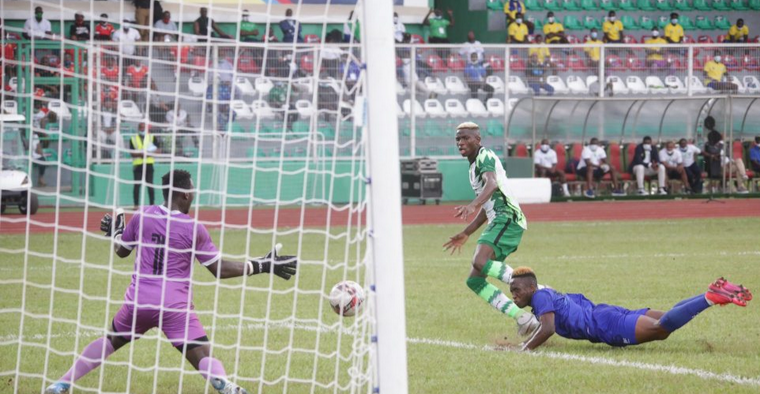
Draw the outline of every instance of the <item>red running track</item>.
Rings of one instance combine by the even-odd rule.
[[[529,222],[566,221],[657,220],[695,218],[760,217],[760,199],[729,199],[708,203],[702,200],[615,201],[573,202],[532,205],[522,205]],[[296,227],[302,223],[308,227],[326,227],[328,219],[328,210],[324,208],[309,208],[304,210],[298,209],[282,209],[277,212],[277,221],[274,209],[227,209],[223,219],[221,210],[200,210],[199,218],[209,227],[232,226],[249,226],[260,229],[273,228],[276,222],[278,227]],[[431,206],[408,205],[403,207],[403,223],[409,225],[462,223],[454,217],[454,205]],[[80,231],[84,226],[85,216],[83,211],[65,211],[57,213],[45,212],[32,216],[33,221],[29,226],[31,232],[54,232],[58,219],[58,227],[64,230]],[[18,214],[5,214],[0,217],[0,234],[17,234],[26,232],[26,218]],[[360,217],[346,209],[341,211],[330,210],[329,220],[332,226],[356,225]],[[103,211],[90,211],[87,216],[86,227],[88,231],[98,232]]]

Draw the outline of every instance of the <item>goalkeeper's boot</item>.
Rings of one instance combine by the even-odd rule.
[[[61,382],[57,382],[53,384],[52,384],[48,387],[47,388],[44,393],[47,394],[63,394],[68,393],[71,385],[69,383]]]
[[[722,278],[720,278],[710,285],[705,297],[714,304],[721,305],[726,305],[732,303],[743,307],[747,305],[747,301],[751,300],[752,296],[750,291],[741,285],[736,285]]]
[[[212,386],[221,394],[249,394],[246,390],[231,382],[226,381],[222,379],[215,378],[211,380]]]
[[[522,337],[530,337],[537,331],[540,326],[539,322],[533,314],[526,312],[525,311],[522,315],[518,316],[516,320],[518,325],[518,334]]]

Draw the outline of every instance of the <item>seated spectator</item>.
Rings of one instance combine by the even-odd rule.
[[[213,89],[213,84],[210,84],[207,89],[206,95],[206,99],[209,100],[208,106],[216,105],[217,121],[217,131],[227,131],[227,126],[230,122],[235,120],[235,112],[230,110],[230,103],[232,99],[242,97],[242,94],[238,88],[232,86],[231,81],[220,81],[216,94]],[[209,113],[213,113],[213,108],[208,108]]]
[[[542,89],[546,91],[548,96],[552,96],[554,92],[554,88],[550,85],[546,83],[546,77],[548,76],[547,67],[544,63],[539,62],[538,55],[534,53],[530,58],[526,68],[526,77],[529,87],[533,89],[535,95],[540,95],[540,90]]]
[[[711,116],[707,116],[704,121],[704,130],[710,131],[707,134],[707,141],[703,150],[703,155],[705,158],[705,169],[709,180],[721,182],[723,179],[723,174],[725,170],[730,171],[734,169],[737,183],[737,192],[741,194],[749,193],[743,183],[748,179],[742,158],[738,158],[731,160],[726,156],[722,133],[715,129],[715,119]]]
[[[646,63],[648,67],[655,70],[660,69],[667,67],[667,63],[663,57],[663,50],[661,46],[657,46],[655,47],[650,47],[644,48],[647,54]],[[651,37],[646,39],[645,42],[647,44],[667,44],[666,40],[659,36],[659,32],[656,27],[651,30]]]
[[[404,43],[404,36],[406,33],[406,28],[404,24],[400,20],[398,14],[394,11],[394,37],[396,43]]]
[[[259,36],[258,26],[254,23],[250,21],[250,15],[248,10],[243,10],[242,19],[241,24],[240,22],[239,40],[245,42],[260,42],[261,40]]]
[[[550,11],[547,14],[547,23],[543,26],[543,30],[545,37],[546,43],[551,44],[567,44],[568,42],[565,34],[563,25],[560,23],[555,21],[554,13]]]
[[[609,11],[607,20],[603,23],[604,43],[623,43],[624,35],[624,27],[622,23],[616,18],[616,11]]]
[[[121,28],[112,34],[112,40],[116,42],[120,42],[120,49],[121,53],[127,56],[134,56],[135,52],[135,43],[141,39],[140,32],[132,26],[132,21],[125,19],[122,24]],[[131,64],[133,61],[125,59],[125,63]]]
[[[754,140],[754,145],[750,149],[750,156],[749,154],[750,159],[751,169],[755,172],[760,172],[760,136],[756,136]],[[758,174],[755,175],[758,176]]]
[[[685,188],[686,193],[693,193],[685,170],[682,156],[680,150],[675,149],[675,143],[671,141],[668,141],[663,149],[660,150],[659,157],[661,165],[665,168],[668,179],[673,180],[681,180]]]
[[[659,164],[659,155],[651,153],[653,149],[651,137],[645,136],[641,144],[637,145],[630,167],[630,171],[634,174],[637,184],[637,195],[646,195],[650,194],[644,189],[644,180],[646,176],[652,176],[657,175],[658,179],[658,191],[660,195],[668,194],[665,188],[666,168]]]
[[[535,45],[531,45],[528,51],[528,56],[537,55],[539,63],[547,65],[551,58],[551,54],[549,48],[543,44],[543,37],[540,35],[535,35]]]
[[[34,17],[27,19],[24,26],[23,38],[30,39],[34,37],[37,39],[46,39],[52,37],[52,27],[50,21],[43,17],[44,13],[42,7],[39,6],[35,8]]]
[[[590,144],[583,148],[580,161],[579,161],[576,172],[580,178],[586,180],[586,190],[583,195],[588,198],[595,198],[592,182],[593,180],[600,181],[606,173],[610,173],[613,187],[612,196],[622,196],[626,194],[618,187],[619,183],[617,171],[606,162],[607,156],[605,150],[599,144],[599,140],[595,137],[590,140]]]
[[[206,7],[202,7],[200,10],[200,16],[195,21],[193,27],[193,31],[195,35],[199,36],[198,42],[207,42],[213,36],[212,29],[219,37],[227,39],[233,39],[233,37],[225,33],[219,27],[214,20],[208,17],[208,11]]]
[[[177,41],[177,34],[179,30],[175,22],[171,18],[171,13],[168,11],[164,11],[161,19],[154,23],[154,41],[168,42],[171,41]]]
[[[301,24],[296,20],[292,17],[293,13],[292,9],[288,8],[286,11],[286,19],[283,19],[279,24],[280,27],[283,34],[283,43],[291,43],[295,41],[300,43],[303,42]]]
[[[107,81],[114,82],[119,82],[120,70],[113,56],[103,56],[103,66],[101,67],[100,74],[103,79]]]
[[[540,149],[534,152],[534,163],[535,173],[537,177],[546,177],[558,181],[561,185],[564,197],[570,197],[565,174],[563,166],[558,168],[558,161],[556,152],[551,148],[547,139],[543,139],[541,142]]]
[[[0,20],[0,37],[6,38],[2,50],[2,56],[6,60],[16,60],[16,52],[18,44],[11,42],[16,40],[20,40],[21,36],[13,32],[5,31],[3,29],[1,17]],[[16,67],[10,62],[6,62],[5,66],[0,68],[0,87],[2,87],[4,82],[3,73],[5,73],[8,77],[12,77],[16,76]]]
[[[515,21],[508,26],[508,32],[507,43],[519,44],[523,44],[527,43],[528,31],[528,27],[523,22],[523,14],[517,12],[516,16]]]
[[[115,31],[114,26],[107,21],[108,15],[104,13],[100,15],[100,20],[98,24],[95,28],[95,32],[94,39],[102,41],[110,41]]]
[[[430,9],[423,21],[422,24],[430,27],[428,42],[432,44],[441,43],[450,43],[448,36],[448,26],[454,27],[455,21],[452,10],[448,9],[447,12],[450,20],[444,19],[442,9]],[[434,17],[430,17],[434,12]]]
[[[721,62],[722,60],[721,52],[716,50],[714,53],[713,60],[706,62],[703,69],[705,77],[705,86],[716,90],[727,91],[734,93],[738,92],[738,86],[730,82],[723,82],[724,78],[728,79],[727,67]]]
[[[745,43],[749,41],[749,31],[748,27],[744,23],[744,19],[739,18],[734,26],[733,24],[728,32],[727,39],[728,42],[739,43]]]
[[[75,15],[75,19],[74,23],[70,26],[69,33],[69,39],[74,40],[81,41],[85,41],[90,40],[90,30],[89,23],[85,22],[83,13],[77,12]]]
[[[702,150],[692,144],[689,144],[686,139],[682,138],[679,142],[679,149],[683,159],[683,163],[690,186],[694,193],[702,193],[702,170],[696,160],[696,156],[701,154]]]
[[[671,18],[670,23],[666,26],[664,31],[665,37],[668,43],[678,44],[683,42],[684,33],[684,29],[679,23],[679,15],[676,13],[671,13],[670,18]]]
[[[480,41],[475,39],[475,35],[473,31],[469,31],[467,36],[467,40],[462,47],[459,52],[460,56],[464,59],[469,60],[473,53],[477,54],[479,61],[482,61],[484,57],[484,49]]]
[[[508,27],[517,20],[517,14],[524,15],[526,10],[525,6],[523,2],[519,0],[509,0],[504,3],[504,11],[506,19],[506,26]],[[534,30],[534,24],[529,21],[522,21],[527,26],[528,34],[533,34]]]
[[[590,37],[586,43],[587,44],[593,44],[595,45],[590,45],[584,48],[584,51],[586,55],[588,67],[590,68],[592,73],[597,71],[599,65],[601,48],[600,47],[604,42],[598,38],[598,32],[596,28],[592,28],[590,31]]]
[[[487,93],[486,101],[492,97],[494,92],[494,88],[485,82],[489,71],[481,59],[480,61],[477,53],[473,52],[470,56],[464,70],[464,75],[465,81],[468,85],[471,91],[471,98],[478,98],[478,92],[480,88]]]
[[[185,156],[185,148],[187,140],[187,135],[190,135],[190,139],[194,147],[197,149],[199,144],[199,140],[198,136],[191,128],[188,115],[186,111],[182,109],[179,101],[177,101],[176,107],[170,110],[166,113],[165,120],[170,126],[170,130],[176,130],[175,134],[180,135],[184,134],[186,136],[178,136],[177,141],[177,150],[176,155],[181,156]]]

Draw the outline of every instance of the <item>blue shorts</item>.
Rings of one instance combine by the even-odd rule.
[[[634,310],[630,310],[618,306],[603,304],[599,304],[593,309],[592,316],[596,329],[595,336],[600,341],[612,346],[621,347],[638,344],[635,338],[635,329],[637,321],[640,316],[645,315],[649,308]]]

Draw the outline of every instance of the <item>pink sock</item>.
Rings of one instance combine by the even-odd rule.
[[[101,365],[102,361],[110,356],[114,352],[114,348],[108,339],[104,337],[94,341],[87,346],[71,368],[60,380],[63,382],[73,383],[89,372]]]
[[[226,373],[222,364],[219,360],[211,357],[206,357],[201,359],[199,363],[199,372],[204,378],[208,380],[214,378],[222,379],[226,381],[227,377]]]

